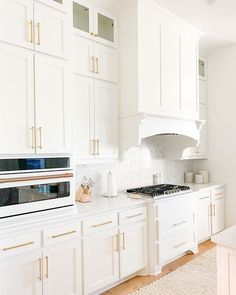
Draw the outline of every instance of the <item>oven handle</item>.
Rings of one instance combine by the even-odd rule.
[[[27,177],[9,178],[6,179],[0,178],[0,183],[5,183],[22,182],[28,181],[43,180],[53,179],[64,178],[72,178],[74,176],[73,173],[65,173],[63,174],[47,175]]]

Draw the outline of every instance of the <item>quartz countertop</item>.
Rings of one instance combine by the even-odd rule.
[[[224,186],[223,184],[209,183],[202,184],[188,183],[183,184],[187,186],[188,186],[194,191],[198,191],[210,189],[219,188]]]
[[[222,232],[215,235],[211,238],[211,240],[219,245],[227,247],[236,249],[236,226],[233,226],[223,231]]]

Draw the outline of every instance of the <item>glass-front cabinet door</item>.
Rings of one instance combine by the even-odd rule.
[[[37,1],[45,4],[54,8],[62,11],[67,12],[68,8],[68,4],[70,3],[70,0],[39,0]]]
[[[101,11],[100,9],[96,8],[95,7],[94,14],[94,20],[95,40],[101,43],[114,47],[116,47],[117,43],[117,31],[116,33],[117,28],[117,24],[116,17],[110,13],[106,11]]]
[[[93,9],[91,5],[88,2],[80,0],[74,0],[73,3],[73,25],[76,32],[81,35],[88,38],[92,39],[94,38],[93,19]]]

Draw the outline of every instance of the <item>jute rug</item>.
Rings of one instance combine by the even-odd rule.
[[[134,292],[130,295],[217,295],[217,281],[216,258],[216,251],[214,247],[213,249],[206,252],[176,270],[146,286]]]

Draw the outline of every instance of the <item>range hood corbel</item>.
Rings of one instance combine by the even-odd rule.
[[[205,121],[201,120],[194,120],[153,115],[144,113],[140,113],[132,116],[126,116],[120,117],[120,147],[121,157],[125,159],[125,155],[128,149],[134,146],[139,146],[143,139],[156,136],[157,140],[157,144],[161,146],[163,151],[163,157],[169,159],[184,159],[184,150],[190,147],[194,147],[199,144],[200,136],[200,131]]]

